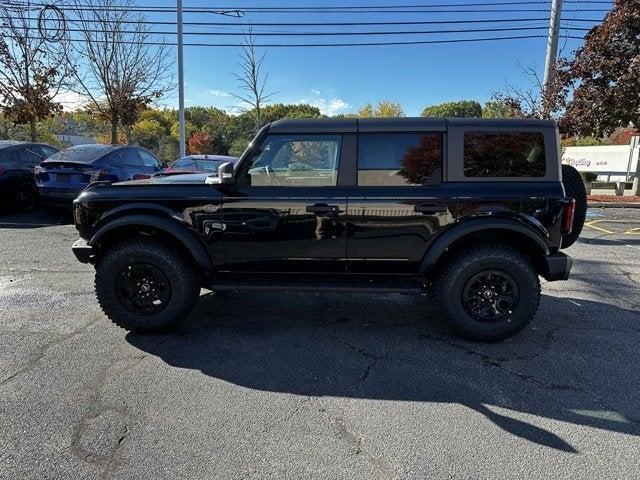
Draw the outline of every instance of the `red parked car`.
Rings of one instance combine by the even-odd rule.
[[[239,161],[237,157],[218,155],[208,155],[190,155],[180,158],[169,165],[168,167],[153,176],[161,176],[182,174],[203,173],[217,173],[219,165],[226,162],[231,162],[235,165]]]

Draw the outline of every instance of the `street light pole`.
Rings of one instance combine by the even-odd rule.
[[[183,158],[186,154],[186,137],[184,102],[184,76],[183,43],[183,0],[177,0],[177,41],[178,73],[178,88],[179,126],[179,156]]]
[[[552,3],[550,15],[550,22],[548,34],[543,85],[543,96],[547,91],[554,77],[556,63],[558,46],[558,41],[560,26],[563,0],[553,0]],[[543,97],[543,108],[545,102]]]

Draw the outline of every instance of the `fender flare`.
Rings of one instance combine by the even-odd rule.
[[[467,235],[485,230],[507,230],[524,235],[531,240],[539,248],[541,255],[548,255],[549,251],[548,247],[534,228],[527,225],[522,221],[514,220],[506,218],[494,218],[490,219],[485,217],[472,219],[455,224],[446,230],[441,234],[432,242],[423,258],[419,272],[425,274],[430,272],[447,249],[454,243]]]
[[[172,237],[186,248],[199,266],[209,272],[214,271],[214,267],[205,247],[196,236],[183,225],[174,220],[154,215],[133,214],[122,216],[110,221],[98,229],[98,230],[87,243],[93,247],[107,234],[121,228],[140,226],[151,227],[164,232]]]

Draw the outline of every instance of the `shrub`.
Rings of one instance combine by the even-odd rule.
[[[588,172],[580,172],[580,174],[584,182],[593,182],[593,181],[597,180],[598,175],[596,173],[586,171]]]

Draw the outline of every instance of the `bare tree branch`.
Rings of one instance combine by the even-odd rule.
[[[30,12],[25,8],[3,3],[0,7],[0,14],[3,18],[0,28],[0,102],[3,115],[15,125],[26,124],[30,126],[30,136],[32,141],[37,140],[36,121],[51,117],[62,110],[62,106],[54,98],[67,83],[70,77],[70,72],[66,65],[68,43],[66,37],[55,43],[47,42],[39,32],[33,30],[34,24],[30,18]]]
[[[148,45],[152,40],[144,15],[134,15],[128,7],[134,6],[131,0],[71,0],[72,17],[67,21],[79,30],[82,41],[73,45],[74,55],[82,66],[76,66],[73,71],[77,82],[77,92],[90,100],[92,109],[111,124],[111,143],[118,143],[119,128],[129,126],[136,122],[143,110],[174,89],[173,56],[168,45]]]
[[[240,55],[240,59],[237,64],[239,68],[239,73],[235,73],[234,76],[238,82],[239,89],[244,92],[240,94],[230,93],[231,96],[244,103],[240,108],[244,111],[249,111],[253,112],[254,120],[254,127],[256,131],[260,129],[263,123],[262,114],[262,108],[265,102],[278,92],[264,93],[269,75],[262,76],[261,72],[263,63],[266,57],[266,51],[259,57],[255,45],[255,37],[250,26],[248,30],[244,35],[243,46]]]

